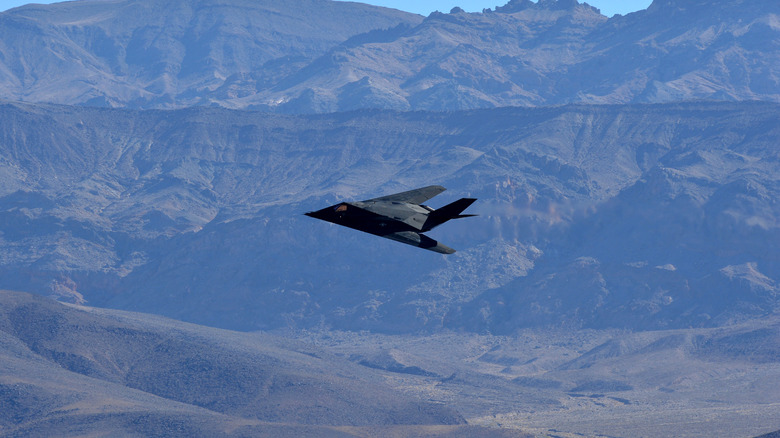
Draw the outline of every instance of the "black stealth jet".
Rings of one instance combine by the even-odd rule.
[[[456,251],[422,234],[451,219],[475,216],[460,214],[477,199],[463,198],[436,210],[421,204],[447,189],[440,186],[429,186],[413,190],[358,202],[344,202],[317,211],[304,213],[308,216],[334,223],[407,244],[444,254],[451,254]]]

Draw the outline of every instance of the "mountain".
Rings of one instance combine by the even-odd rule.
[[[22,101],[137,108],[175,108],[212,105],[287,113],[321,113],[366,108],[404,110],[443,110],[568,104],[658,103],[700,99],[733,101],[750,100],[780,101],[780,45],[780,5],[772,0],[655,0],[647,10],[608,19],[592,6],[572,0],[511,0],[507,5],[479,13],[465,13],[459,8],[426,17],[354,3],[319,0],[272,1],[212,0],[191,1],[81,1],[47,5],[30,5],[0,14],[0,98]]]
[[[376,371],[351,363],[312,346],[264,334],[244,334],[196,326],[153,316],[69,306],[29,294],[0,291],[0,358],[0,396],[4,402],[0,418],[0,436],[81,436],[85,434],[193,436],[364,436],[360,427],[389,432],[403,424],[396,436],[413,436],[426,425],[435,425],[448,432],[471,431],[479,436],[486,431],[463,426],[462,416],[444,406],[415,399],[385,385]],[[351,433],[345,426],[356,426]]]
[[[575,327],[651,329],[713,326],[776,313],[780,265],[772,248],[778,241],[778,160],[776,144],[780,106],[770,103],[748,102],[498,109],[440,113],[374,111],[298,116],[209,108],[168,111],[137,111],[7,103],[0,107],[0,230],[0,276],[3,288],[22,289],[78,303],[155,313],[197,323],[241,330],[314,327],[397,332],[436,331],[442,328],[508,334],[519,328],[562,324]],[[461,197],[479,198],[473,209],[480,217],[435,230],[432,236],[460,251],[448,259],[313,220],[301,214],[346,199],[359,200],[422,186],[433,180],[450,189],[429,203],[435,208]]]
[[[451,14],[433,13],[415,28],[393,29],[358,44],[344,43],[296,74],[282,81],[271,90],[254,97],[247,97],[248,103],[263,99],[280,103],[277,107],[262,107],[286,112],[334,111],[361,108],[388,108],[400,110],[447,110],[516,105],[528,106],[555,103],[553,90],[559,87],[561,63],[573,63],[583,56],[585,37],[608,20],[595,9],[575,2],[553,1],[534,3],[526,1],[512,2],[493,13],[468,13],[455,9]]]
[[[418,24],[423,17],[394,10],[361,4],[324,0],[300,0],[280,2],[271,0],[133,0],[119,1],[81,0],[47,5],[27,5],[0,14],[0,79],[3,98],[25,101],[52,102],[114,107],[119,106],[168,108],[224,102],[257,92],[302,67],[350,37],[376,29]]]
[[[545,1],[513,0],[503,7],[481,13],[467,13],[455,8],[450,14],[434,13],[419,25],[398,35],[388,35],[356,45],[344,43],[300,72],[258,96],[247,96],[246,102],[261,103],[261,107],[286,112],[332,111],[359,108],[390,108],[402,110],[446,110],[511,106],[537,106],[573,103],[651,103],[701,99],[720,100],[779,100],[780,30],[780,4],[774,1],[690,0],[655,0],[647,10],[607,19],[597,9],[571,0],[549,0]],[[280,102],[279,106],[263,106],[260,100]]]

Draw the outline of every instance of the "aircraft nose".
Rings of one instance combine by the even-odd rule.
[[[317,211],[312,211],[304,213],[304,215],[314,218],[319,219],[323,219],[327,215],[321,210]]]

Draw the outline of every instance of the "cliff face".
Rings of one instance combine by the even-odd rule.
[[[4,287],[29,290],[93,304],[153,312],[210,325],[246,329],[326,324],[343,328],[401,331],[452,326],[499,331],[554,322],[628,328],[698,326],[767,313],[777,308],[778,259],[767,247],[777,240],[777,167],[778,107],[767,103],[694,103],[657,105],[580,106],[540,109],[500,109],[446,113],[357,112],[310,116],[288,116],[205,108],[158,112],[5,104],[0,119],[2,194],[2,275]],[[434,208],[463,196],[480,198],[474,209],[480,217],[436,229],[433,236],[460,251],[449,259],[306,218],[301,214],[343,199],[358,200],[426,185],[434,181],[450,189],[430,203]]]

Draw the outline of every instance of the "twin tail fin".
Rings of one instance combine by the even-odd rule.
[[[425,232],[430,230],[452,219],[454,219],[477,216],[470,214],[460,214],[476,200],[475,198],[462,198],[454,202],[431,212],[428,216],[428,218],[423,226],[422,231]]]

